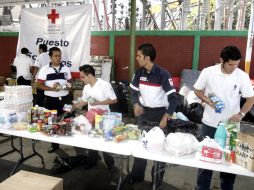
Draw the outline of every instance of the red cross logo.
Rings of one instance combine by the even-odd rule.
[[[57,12],[56,14],[56,9],[52,9],[51,12],[51,14],[47,14],[48,19],[51,19],[51,23],[54,24],[55,24],[57,18],[58,19],[59,18],[59,14]]]

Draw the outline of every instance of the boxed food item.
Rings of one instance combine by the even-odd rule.
[[[40,174],[21,170],[22,171],[20,171],[14,175],[8,178],[0,184],[0,189],[3,190],[33,190],[37,189],[44,190],[63,190],[63,179],[55,177]]]
[[[248,170],[253,172],[254,170],[254,136],[242,133],[238,133],[238,141],[236,147],[236,164],[237,164],[243,167]]]

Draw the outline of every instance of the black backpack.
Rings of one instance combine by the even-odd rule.
[[[113,112],[126,113],[128,113],[128,96],[129,92],[128,89],[128,85],[125,84],[120,82],[112,81],[111,84],[113,88],[117,98],[117,103],[115,104],[110,105],[110,111]]]

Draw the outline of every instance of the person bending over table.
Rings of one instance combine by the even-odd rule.
[[[158,122],[160,128],[165,128],[167,124],[175,110],[177,106],[177,97],[175,88],[173,86],[173,82],[170,73],[166,70],[158,65],[154,63],[156,56],[156,51],[152,44],[142,44],[138,49],[137,53],[136,60],[140,68],[136,72],[130,85],[131,89],[131,100],[134,110],[134,114],[138,119],[138,125],[143,121]],[[147,163],[147,160],[138,158],[134,158],[134,162],[132,170],[129,176],[127,176],[127,182],[131,184],[145,180],[144,179],[145,171]],[[156,187],[160,186],[162,183],[164,174],[164,170],[157,175],[156,180]],[[160,167],[158,170],[165,168],[165,163],[159,163]],[[154,180],[153,177],[154,166],[151,173],[152,175],[152,180]]]
[[[110,83],[101,79],[95,77],[95,69],[90,65],[84,65],[79,68],[80,72],[80,78],[85,84],[82,95],[82,100],[78,103],[73,105],[73,109],[75,109],[88,105],[88,110],[99,108],[100,109],[110,111],[109,105],[117,103],[117,99],[114,91]],[[60,157],[68,163],[70,167],[78,165],[81,161],[85,169],[89,169],[97,165],[98,155],[98,151],[82,149],[82,148],[75,147],[76,155],[78,156],[71,157],[66,153],[61,150],[54,152]],[[109,170],[112,170],[114,167],[114,161],[113,157],[109,154],[103,151],[104,160]],[[95,101],[91,103],[87,100],[92,97]],[[84,157],[84,156],[88,150],[88,155]],[[58,170],[61,171],[61,168]],[[67,168],[63,166],[63,168]]]
[[[248,75],[244,72],[238,68],[241,58],[241,54],[238,48],[234,46],[229,46],[224,48],[221,52],[220,57],[220,63],[206,68],[202,71],[198,79],[194,85],[194,91],[197,96],[205,103],[205,106],[202,121],[203,122],[202,129],[202,133],[204,137],[208,136],[213,139],[217,127],[220,121],[225,121],[240,122],[246,113],[252,108],[254,101],[254,95],[250,80]],[[211,170],[199,169],[197,179],[197,190],[209,190],[211,182],[213,172]],[[235,179],[236,175],[228,173],[220,172],[221,186],[221,190],[233,190],[233,186]],[[214,94],[221,99],[225,106],[224,110],[220,113],[215,113],[215,106],[208,97],[209,92]],[[240,98],[241,96],[247,99],[241,110],[240,108]]]

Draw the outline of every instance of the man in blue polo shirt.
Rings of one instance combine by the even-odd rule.
[[[136,59],[140,68],[141,69],[137,70],[130,85],[131,89],[131,101],[133,105],[134,113],[135,116],[138,117],[138,123],[139,125],[142,121],[155,122],[159,123],[159,127],[163,129],[167,126],[167,122],[171,117],[175,110],[177,106],[177,100],[176,91],[173,86],[173,82],[169,73],[169,72],[154,63],[155,58],[156,54],[155,48],[150,44],[143,44],[138,48],[137,55]],[[129,183],[133,183],[145,180],[144,179],[145,171],[147,160],[135,158],[133,167],[130,175],[127,180]],[[159,173],[156,178],[157,186],[161,185],[164,173],[164,171]],[[160,163],[161,169],[165,167],[165,163]],[[151,173],[153,174],[153,168]]]

